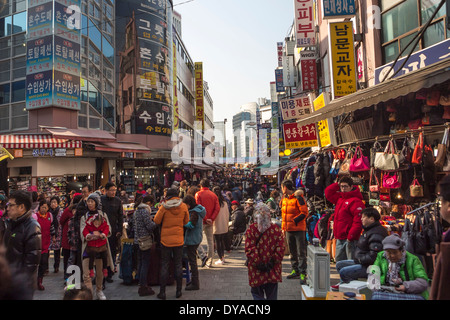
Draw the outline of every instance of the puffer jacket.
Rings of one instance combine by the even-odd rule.
[[[133,215],[133,219],[134,225],[133,223],[134,235],[134,243],[138,245],[138,239],[153,234],[156,225],[151,218],[151,208],[147,205],[141,202],[137,208]]]
[[[368,226],[362,228],[364,229],[363,233],[359,239],[356,246],[354,260],[356,264],[360,264],[367,267],[373,264],[377,256],[378,252],[383,250],[382,240],[388,235],[386,228],[381,225],[379,221],[375,221],[375,222]]]
[[[176,247],[184,245],[184,225],[188,224],[189,218],[189,214],[188,209],[185,203],[183,203],[181,199],[177,197],[174,197],[169,200],[165,201],[156,214],[154,218],[154,222],[159,225],[161,225],[161,242],[164,246],[169,247]]]
[[[185,237],[184,242],[185,240],[185,245],[196,245],[200,244],[203,238],[203,232],[202,234],[203,226],[203,219],[206,214],[205,208],[201,205],[197,205],[197,206],[189,210],[189,215],[191,224],[186,228]]]
[[[41,230],[41,235],[42,243],[41,250],[42,248],[42,253],[48,253],[51,244],[52,238],[55,234],[55,232],[53,222],[54,220],[52,215],[49,211],[45,216],[41,216],[38,211],[38,213],[33,214],[33,218],[40,224]]]
[[[220,207],[219,201],[217,195],[207,188],[206,187],[202,187],[195,195],[195,199],[197,204],[201,204],[206,210],[206,215],[204,219],[205,224],[207,219],[212,219],[210,220],[214,221],[219,213]]]
[[[299,198],[303,200],[301,204],[297,198],[294,194],[290,194],[292,195],[282,197],[280,204],[282,219],[282,227],[281,225],[283,231],[306,231],[306,220],[308,216],[308,209],[304,197],[300,195]]]
[[[25,272],[34,278],[37,278],[37,269],[40,262],[42,246],[41,235],[41,229],[39,224],[36,220],[32,218],[32,212],[30,211],[15,220],[5,219],[4,243],[6,250],[6,258],[10,265],[15,267],[19,270]]]
[[[335,212],[333,226],[333,232],[336,239],[354,241],[359,239],[362,230],[361,213],[365,206],[365,205],[362,201],[363,198],[361,193],[357,187],[354,187],[350,192],[340,192],[340,187],[338,183],[333,183],[325,189],[325,193],[326,199],[335,205]]]

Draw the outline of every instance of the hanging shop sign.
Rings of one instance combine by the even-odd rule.
[[[177,83],[177,61],[176,56],[177,54],[176,45],[174,41],[173,46],[173,131],[179,129],[180,120],[179,115],[178,93],[177,90],[178,90]]]
[[[136,126],[135,131],[139,134],[146,134],[159,135],[170,136],[172,133],[172,124],[171,109],[170,105],[162,105],[158,103],[151,101],[141,100],[141,104],[136,112]]]
[[[450,58],[450,39],[441,42],[422,50],[416,52],[411,55],[408,59],[407,63],[403,66],[402,70],[397,73],[393,78],[396,78],[406,74],[420,69],[429,66],[433,64]],[[392,65],[394,63],[387,64],[375,69],[375,84],[378,84],[382,82],[385,76],[388,72],[389,76],[385,79],[389,79],[402,65],[406,58],[406,57],[398,60],[393,69],[389,72]]]
[[[307,117],[311,115],[312,109],[311,97],[308,93],[303,95],[288,99],[284,99],[280,101],[281,113],[283,121],[292,120],[299,120]]]
[[[203,71],[203,66],[202,62],[196,62],[195,65],[195,79],[196,101],[196,118],[195,118],[197,122],[201,122],[202,126],[201,127],[202,131],[204,128],[204,94]]]
[[[293,87],[295,86],[294,65],[294,57],[292,56],[282,56],[283,77],[283,83],[284,87]]]
[[[283,47],[283,42],[277,42],[277,51],[278,63],[278,67],[282,67],[282,61],[283,51],[282,53]]]
[[[317,127],[320,143],[321,148],[332,145],[337,145],[336,140],[334,126],[333,117],[328,119],[322,120],[318,122]],[[317,98],[313,102],[314,110],[317,111],[329,104],[329,98],[328,93],[324,92]]]
[[[355,16],[356,12],[355,1],[353,0],[322,0],[322,15],[323,19],[347,18]]]
[[[294,22],[295,37],[296,39],[297,47],[307,47],[316,45],[316,40],[314,18],[314,0],[294,0],[295,19]]]
[[[317,71],[317,67],[316,62],[317,56],[316,52],[312,51],[301,51],[300,54],[301,73],[302,85],[303,91],[313,91],[318,88]]]
[[[283,69],[281,68],[275,70],[275,76],[276,88],[276,92],[283,92],[285,91],[283,81]]]
[[[279,117],[279,106],[278,102],[273,102],[271,103],[272,109],[271,108],[272,115],[271,120],[273,130],[274,129],[278,129],[279,127],[279,121],[278,123]]]
[[[284,132],[284,136],[285,148],[292,149],[312,147],[318,146],[316,124],[312,124],[301,126],[297,122],[291,123],[283,124]]]
[[[353,31],[353,23],[351,22],[347,22],[329,23],[329,31],[332,73],[333,81],[332,80],[333,94],[333,99],[354,93],[357,89],[357,71],[355,59],[355,55]]]

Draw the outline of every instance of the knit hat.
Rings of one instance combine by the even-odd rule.
[[[238,207],[240,203],[237,201],[235,200],[230,203],[233,205],[237,205]]]
[[[95,201],[96,207],[96,209],[101,209],[99,208],[100,202],[100,197],[97,193],[93,192],[95,193],[90,194],[88,198],[87,199],[87,200],[91,199]]]
[[[382,242],[383,246],[383,250],[392,249],[401,249],[403,248],[405,244],[403,240],[399,237],[399,235],[394,233],[394,234],[391,235],[386,237]]]
[[[175,188],[171,188],[167,190],[166,196],[166,200],[168,200],[174,197],[178,197],[179,196],[179,192]]]

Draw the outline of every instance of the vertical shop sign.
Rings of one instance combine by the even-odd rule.
[[[322,0],[322,9],[323,19],[346,18],[355,16],[356,13],[355,2],[354,0]]]
[[[178,94],[177,89],[178,91],[177,82],[177,61],[176,56],[177,52],[176,48],[176,44],[177,43],[173,42],[173,103],[174,109],[173,107],[174,112],[173,117],[173,131],[177,130],[179,127],[179,120],[180,122],[179,115]]]
[[[316,62],[317,54],[313,51],[300,51],[301,61],[301,73],[302,85],[303,91],[313,91],[318,89],[317,71],[317,67]]]
[[[292,56],[282,56],[283,76],[283,85],[286,87],[293,87],[295,86],[294,65],[294,57]]]
[[[204,130],[204,97],[203,70],[203,66],[202,62],[196,62],[195,65],[195,80],[196,102],[196,121],[202,123],[202,130]]]
[[[277,51],[278,63],[278,67],[282,67],[282,61],[283,51],[282,53],[283,47],[283,42],[277,42]]]
[[[340,22],[336,23],[330,23],[329,26],[331,61],[333,81],[332,82],[334,99],[340,97],[356,92],[357,86],[357,71],[355,59],[354,41],[353,34],[353,26],[352,22]]]
[[[276,92],[283,92],[285,91],[283,81],[283,69],[276,69],[275,72]]]
[[[278,129],[279,127],[279,121],[278,123],[279,115],[279,109],[278,102],[272,102],[271,105],[272,118],[271,116],[272,128],[274,129]]]
[[[305,47],[314,46],[316,43],[315,27],[314,18],[314,0],[294,0],[295,19],[294,22],[295,38],[296,36],[297,47]]]

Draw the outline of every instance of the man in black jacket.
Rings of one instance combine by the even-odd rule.
[[[7,207],[7,219],[4,220],[4,233],[0,243],[4,243],[6,250],[5,258],[8,262],[10,267],[19,272],[26,274],[30,293],[35,291],[37,283],[37,272],[40,261],[41,253],[41,229],[39,223],[32,217],[31,206],[31,198],[29,193],[24,191],[16,191],[11,194]]]
[[[381,225],[379,221],[381,217],[379,212],[374,208],[364,208],[361,213],[361,219],[363,227],[363,232],[357,243],[353,260],[344,260],[336,262],[336,268],[340,275],[341,283],[346,283],[359,278],[367,278],[367,268],[374,263],[378,253],[383,250],[382,240],[388,235],[386,228]],[[332,286],[333,290],[339,290],[339,284]]]
[[[108,239],[113,260],[115,266],[117,253],[118,241],[122,234],[123,228],[123,210],[122,201],[116,195],[117,188],[115,184],[110,182],[105,185],[106,194],[101,196],[101,203],[102,207],[101,210],[107,215],[109,222],[111,226],[111,235]],[[113,270],[108,269],[108,276],[106,279],[107,282],[112,282]]]

